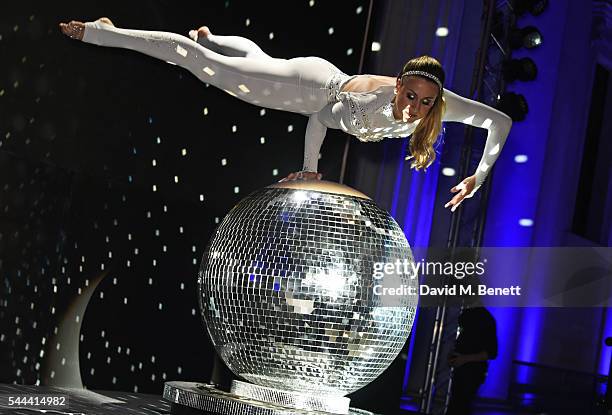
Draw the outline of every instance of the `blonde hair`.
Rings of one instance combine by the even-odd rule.
[[[443,97],[443,88],[441,90],[425,118],[421,119],[411,137],[409,144],[410,156],[405,159],[412,159],[411,167],[417,170],[426,168],[432,164],[436,157],[434,146],[442,128],[442,121],[446,107]],[[425,72],[439,79],[443,86],[444,83],[445,73],[439,61],[429,56],[422,56],[410,60],[406,63],[398,77],[403,84],[403,78],[408,71],[418,71]],[[430,78],[420,75],[413,75],[429,80],[434,83]]]

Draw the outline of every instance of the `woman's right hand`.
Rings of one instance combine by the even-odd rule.
[[[306,171],[301,171],[299,172],[295,172],[291,173],[287,176],[279,181],[279,182],[283,182],[293,180],[320,180],[322,179],[322,175],[321,173]]]

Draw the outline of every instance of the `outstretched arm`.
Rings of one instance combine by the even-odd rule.
[[[444,94],[446,105],[446,112],[443,118],[444,121],[454,121],[477,127],[488,129],[488,134],[483,154],[473,178],[474,188],[468,191],[471,186],[468,177],[450,191],[462,191],[446,205],[452,204],[454,211],[464,197],[472,197],[477,189],[481,186],[500,153],[508,135],[513,121],[505,114],[491,107],[481,103],[464,97],[445,89]]]
[[[280,181],[299,179],[321,179],[322,175],[317,173],[319,152],[326,134],[327,128],[319,121],[317,112],[314,114],[310,115],[306,129],[304,147],[304,155],[303,170],[300,172],[295,172],[290,174],[285,178]]]

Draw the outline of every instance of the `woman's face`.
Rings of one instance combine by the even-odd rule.
[[[395,103],[395,113],[400,116],[409,104],[410,107],[408,111],[410,116],[407,121],[411,123],[426,116],[434,104],[439,92],[439,88],[434,82],[419,76],[407,76],[402,78],[402,83],[399,79],[396,84],[397,92]]]

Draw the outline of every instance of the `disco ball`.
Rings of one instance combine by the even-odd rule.
[[[198,276],[200,310],[213,343],[222,359],[235,374],[254,384],[282,390],[342,396],[363,387],[383,372],[399,353],[410,333],[417,305],[417,295],[381,295],[372,288],[377,285],[417,286],[417,280],[402,271],[381,275],[372,271],[381,263],[414,262],[409,245],[401,229],[390,215],[362,193],[348,187],[330,182],[309,180],[278,183],[254,192],[238,203],[220,223],[205,251]]]

